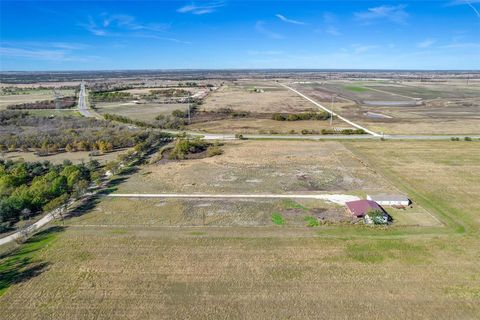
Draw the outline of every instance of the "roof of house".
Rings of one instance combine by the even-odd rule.
[[[367,200],[361,199],[363,200],[359,200],[347,202],[346,201],[346,205],[350,212],[357,217],[362,217],[367,213],[371,211],[378,210],[384,211],[383,210],[375,201]]]
[[[398,194],[374,194],[372,195],[367,195],[367,198],[370,200],[377,201],[375,202],[384,201],[409,201],[408,197],[404,195]]]

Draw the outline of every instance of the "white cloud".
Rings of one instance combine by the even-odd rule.
[[[270,30],[266,28],[265,23],[266,22],[261,21],[257,21],[255,25],[255,30],[260,33],[270,38],[275,39],[283,39],[283,37],[282,35]]]
[[[325,31],[326,33],[331,35],[333,36],[337,36],[341,35],[341,33],[336,27],[332,26],[327,26],[326,30]]]
[[[440,48],[445,49],[469,49],[467,48],[475,49],[480,49],[480,43],[468,42],[465,42],[461,43],[453,43],[446,45],[440,46]]]
[[[197,5],[193,3],[188,5],[186,5],[177,9],[177,12],[182,13],[189,13],[197,15],[201,15],[211,13],[215,11],[217,9],[226,5],[222,2],[214,2],[212,3],[206,3],[201,5]]]
[[[280,14],[276,14],[275,16],[281,20],[288,23],[300,25],[306,25],[306,23],[301,21],[289,19],[284,16]]]
[[[382,5],[382,6],[370,8],[364,12],[359,12],[355,13],[355,17],[359,20],[366,22],[370,22],[376,20],[385,19],[397,23],[401,24],[405,24],[409,16],[409,14],[404,10],[406,6],[404,5],[398,5],[394,6],[390,5]]]
[[[376,45],[363,45],[355,44],[351,46],[355,47],[354,48],[354,52],[357,54],[365,53],[374,49],[378,48],[378,46]]]
[[[50,61],[88,61],[98,57],[88,56],[77,56],[78,52],[89,47],[86,45],[77,43],[57,42],[30,42],[4,42],[0,48],[0,56],[5,57],[22,58],[31,60]]]
[[[148,38],[167,41],[184,44],[190,44],[190,42],[182,40],[169,36],[165,36],[170,25],[162,23],[142,23],[137,21],[133,16],[122,14],[107,15],[103,14],[95,20],[90,15],[88,18],[88,22],[80,25],[92,34],[96,36],[107,37],[105,36],[122,37]]]
[[[424,41],[417,43],[417,47],[422,48],[427,48],[431,46],[435,43],[436,43],[436,40],[434,39],[425,39]]]
[[[248,53],[246,54],[254,56],[261,55],[279,55],[283,53],[281,51],[271,50],[258,51],[256,50],[250,50],[246,52]]]

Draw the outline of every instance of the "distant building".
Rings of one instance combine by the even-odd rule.
[[[367,195],[367,199],[373,201],[382,206],[406,206],[410,205],[410,201],[407,196],[402,195],[390,194],[378,194],[376,195]]]

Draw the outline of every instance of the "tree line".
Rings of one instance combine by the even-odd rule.
[[[79,164],[75,165],[67,160],[62,164],[58,165],[54,165],[48,161],[38,162],[27,162],[6,160],[0,160],[0,229],[5,229],[10,227],[21,219],[25,219],[37,214],[43,210],[49,211],[67,203],[70,198],[76,198],[84,194],[92,182],[98,182],[102,175],[102,173],[98,162],[94,160],[86,164]]]
[[[25,111],[6,111],[0,111],[0,151],[28,151],[35,150],[41,154],[50,154],[60,151],[86,151],[97,150],[101,152],[108,152],[120,148],[132,147],[149,135],[145,131],[137,128],[130,128],[124,125],[96,119],[71,116],[56,117],[34,116]]]
[[[59,101],[53,100],[46,100],[12,105],[7,106],[7,110],[15,110],[36,109],[55,109],[57,108],[64,109],[75,107],[77,102],[75,97],[63,97],[57,100]]]
[[[329,113],[325,112],[307,112],[303,113],[288,113],[290,114],[275,113],[272,115],[272,119],[278,121],[292,121],[313,120],[325,120],[330,119],[331,115]]]

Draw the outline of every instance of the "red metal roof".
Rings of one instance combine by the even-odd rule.
[[[383,211],[381,207],[375,202],[370,200],[358,200],[354,201],[346,202],[346,205],[349,210],[354,216],[358,217],[362,217],[367,213],[371,211],[377,210],[381,210]]]

